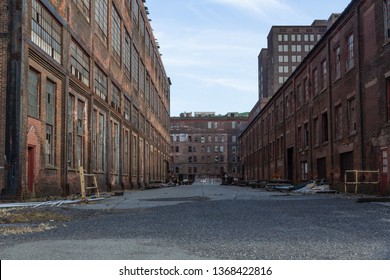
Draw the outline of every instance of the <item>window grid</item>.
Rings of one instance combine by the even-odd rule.
[[[116,111],[120,112],[120,104],[121,96],[120,98],[121,93],[118,87],[116,87],[113,83],[112,85],[112,96],[111,105]]]
[[[32,0],[32,18],[31,39],[35,44],[59,63],[61,63],[62,43],[62,30],[61,26],[49,13],[40,3],[35,0]]]
[[[114,6],[112,7],[111,24],[111,39],[112,55],[114,59],[114,60],[119,66],[121,63],[121,20],[119,14]]]
[[[132,82],[135,88],[138,90],[139,82],[139,55],[134,45],[133,44],[132,55]]]
[[[90,72],[90,60],[87,54],[73,41],[71,41],[71,72],[76,78],[82,82],[87,86],[89,86]]]
[[[82,14],[89,23],[90,21],[90,0],[73,0],[73,1]]]
[[[347,71],[353,68],[354,66],[354,35],[352,34],[348,36],[347,41],[347,47],[346,64],[346,69]]]
[[[334,50],[335,62],[335,79],[337,79],[341,77],[341,55],[340,46],[339,46]]]
[[[108,79],[107,77],[99,67],[95,66],[95,94],[97,95],[102,99],[107,102],[107,98],[108,92],[107,87],[108,89]]]
[[[96,31],[99,36],[106,45],[107,45],[108,39],[108,34],[107,36],[108,30],[108,18],[107,20],[108,14],[108,1],[106,0],[96,0],[95,3],[95,21],[97,26]]]
[[[124,68],[125,76],[129,79],[131,79],[131,39],[129,34],[127,30],[125,32],[124,57]]]

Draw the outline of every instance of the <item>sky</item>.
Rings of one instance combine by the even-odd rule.
[[[331,13],[341,13],[351,1],[347,0],[329,0],[323,1],[301,0],[146,0],[145,4],[149,10],[154,35],[160,46],[160,51],[165,69],[172,82],[171,91],[171,116],[178,116],[183,112],[213,112],[224,115],[230,112],[249,112],[258,100],[258,56],[262,48],[267,48],[267,37],[272,25],[311,25],[315,19],[328,19]]]

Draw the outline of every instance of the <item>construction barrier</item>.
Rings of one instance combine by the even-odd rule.
[[[364,184],[366,184],[379,185],[380,181],[380,174],[379,170],[374,171],[352,170],[347,170],[349,171],[345,171],[345,193],[347,193],[347,185],[355,185],[355,194],[359,193],[358,192],[359,185]]]

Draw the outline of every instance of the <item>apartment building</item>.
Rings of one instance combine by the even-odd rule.
[[[170,133],[171,137],[170,163],[171,165],[170,169],[171,173],[177,180],[182,181],[186,179],[191,180],[206,178],[220,178],[225,175],[238,179],[240,172],[240,149],[238,141],[239,136],[245,128],[248,122],[248,118],[247,114],[230,113],[226,115],[218,116],[213,112],[200,112],[198,113],[184,113],[179,117],[172,117]]]
[[[390,110],[390,0],[353,0],[336,21],[321,38],[291,76],[284,83],[249,125],[240,137],[242,170],[245,179],[266,179],[281,177],[297,182],[317,177],[325,178],[337,189],[344,190],[344,177],[346,170],[379,171],[380,186],[368,185],[370,192],[390,193],[388,156],[390,145],[390,132],[389,128]]]
[[[86,172],[97,176],[98,185],[101,190],[140,188],[155,180],[164,180],[168,177],[169,145],[170,80],[166,74],[148,17],[149,12],[143,0],[98,0],[94,1],[74,0],[27,0],[15,1],[0,0],[0,88],[0,159],[0,189],[2,198],[18,198],[67,195],[80,192],[79,166],[83,167]]]

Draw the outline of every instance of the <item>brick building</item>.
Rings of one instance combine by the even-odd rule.
[[[390,112],[390,0],[353,0],[297,68],[250,124],[240,137],[243,170],[243,176],[247,179],[267,179],[275,177],[287,178],[295,182],[318,177],[326,178],[337,188],[343,186],[345,170],[379,170],[381,183],[380,189],[382,193],[390,193],[388,156],[390,145],[390,132],[389,128]]]
[[[142,0],[107,0],[95,1],[73,0],[0,0],[0,139],[0,190],[3,198],[30,197],[53,195],[66,195],[80,192],[79,185],[78,166],[83,166],[86,171],[97,175],[99,188],[109,190],[141,187],[155,180],[164,180],[168,177],[169,142],[170,80],[166,74],[148,18],[149,11]]]
[[[219,178],[224,174],[234,178],[238,178],[240,173],[240,151],[238,141],[239,136],[245,128],[248,122],[248,116],[245,114],[232,113],[222,116],[216,116],[214,112],[204,113],[184,113],[179,117],[172,117],[170,133],[171,135],[171,166],[170,171],[177,179],[181,181],[185,179],[193,180],[197,178]]]

